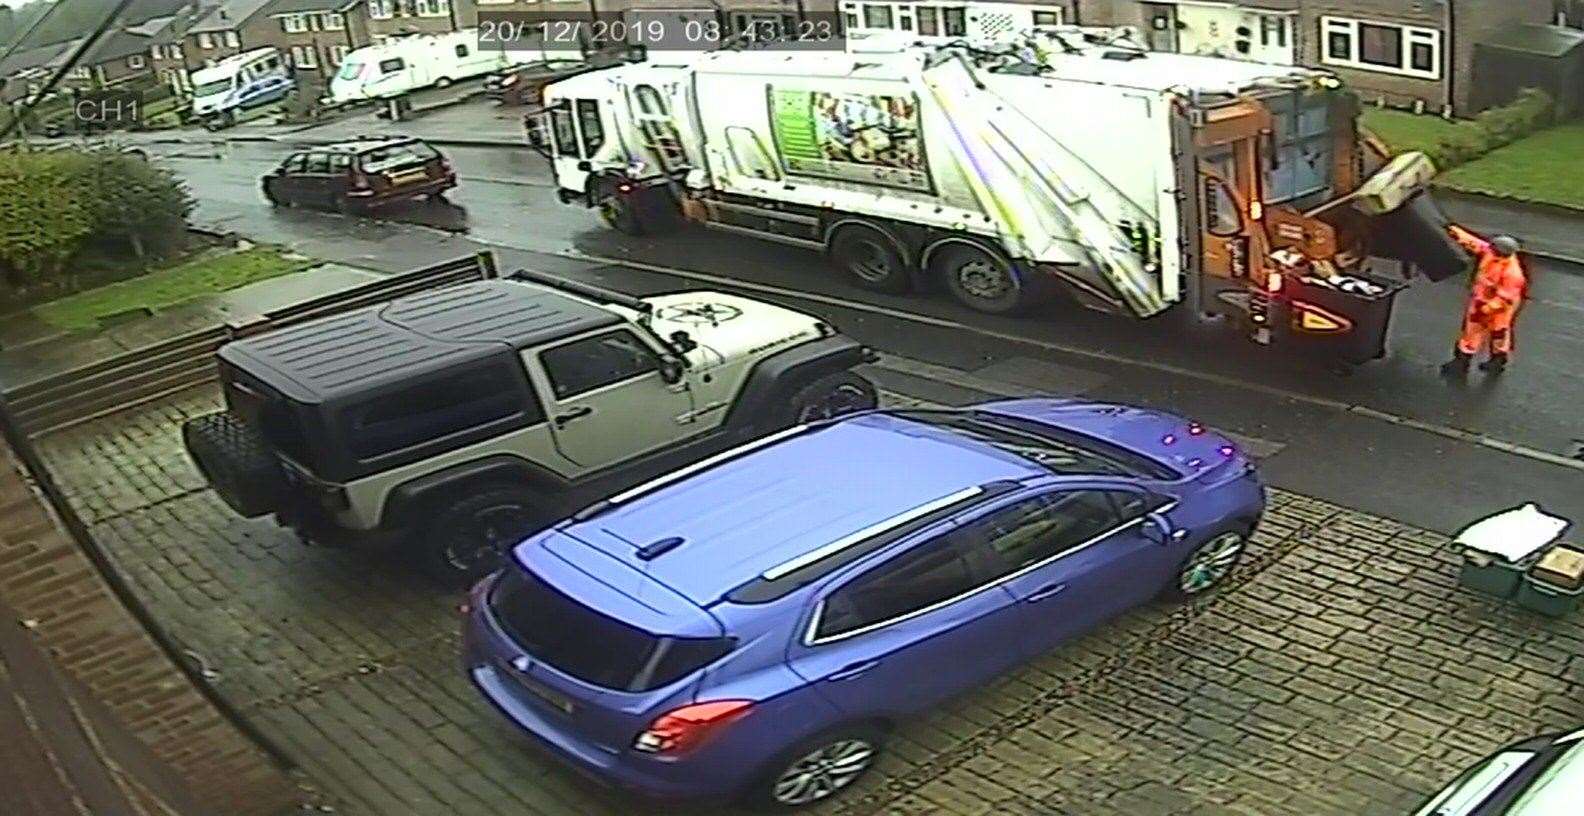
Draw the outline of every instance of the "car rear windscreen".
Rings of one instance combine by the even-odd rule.
[[[639,692],[663,687],[728,653],[733,645],[729,638],[678,638],[653,635],[603,615],[554,589],[521,567],[507,570],[490,596],[490,606],[495,618],[511,638],[531,656],[579,680],[610,689]]]
[[[423,163],[438,158],[438,152],[425,143],[415,141],[396,144],[373,149],[361,155],[361,167],[366,172],[375,173],[394,168]]]

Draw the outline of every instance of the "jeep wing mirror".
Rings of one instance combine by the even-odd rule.
[[[668,384],[675,384],[682,381],[685,370],[685,365],[680,359],[674,358],[668,358],[662,361],[660,369],[660,373],[664,382]]]
[[[677,331],[670,334],[669,341],[679,354],[685,354],[697,348],[698,344],[684,331]]]

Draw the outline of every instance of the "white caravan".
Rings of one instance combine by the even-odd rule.
[[[1255,341],[1313,344],[1357,363],[1382,355],[1393,298],[1407,281],[1378,274],[1370,255],[1401,260],[1437,280],[1458,273],[1464,261],[1444,236],[1445,220],[1422,192],[1433,169],[1419,153],[1388,162],[1357,129],[1358,100],[1327,73],[1206,57],[1149,53],[1116,36],[1075,31],[1049,32],[997,49],[907,44],[890,52],[840,53],[768,49],[650,56],[650,62],[590,72],[547,87],[542,138],[563,200],[597,207],[609,225],[633,233],[667,221],[672,210],[717,229],[820,250],[857,286],[891,293],[942,287],[971,308],[994,313],[1019,312],[1052,291],[1105,311],[1146,319],[1176,306],[1244,319]]]
[[[498,48],[480,48],[478,29],[470,28],[442,34],[405,36],[355,50],[347,54],[328,87],[327,100],[333,104],[372,99],[388,99],[422,88],[433,86],[443,87],[452,83],[501,70],[530,58],[531,53],[505,51]]]

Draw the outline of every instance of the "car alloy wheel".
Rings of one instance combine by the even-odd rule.
[[[809,752],[794,760],[772,784],[772,798],[779,804],[790,807],[803,806],[826,798],[845,787],[860,776],[872,763],[876,753],[875,746],[867,740],[850,738],[836,741]]]
[[[796,419],[796,424],[804,424],[837,417],[872,407],[873,399],[860,383],[843,381],[821,397],[799,407]]]
[[[1185,595],[1197,595],[1219,584],[1232,570],[1242,555],[1245,545],[1245,537],[1239,532],[1225,532],[1215,537],[1197,550],[1185,563],[1178,575],[1178,588]]]

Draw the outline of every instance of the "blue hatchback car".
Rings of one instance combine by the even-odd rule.
[[[808,805],[842,790],[871,766],[892,723],[987,681],[1158,595],[1189,596],[1208,590],[1231,573],[1264,509],[1264,492],[1252,463],[1227,439],[1194,423],[1160,412],[1112,404],[1038,399],[991,403],[968,409],[874,411],[782,432],[604,500],[517,546],[513,565],[475,586],[466,605],[464,668],[487,699],[560,759],[608,784],[660,798],[746,798],[775,808]]]

